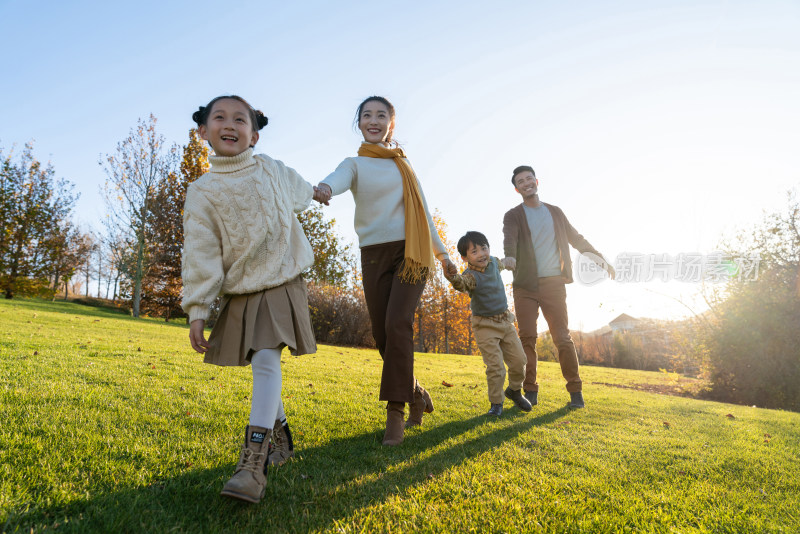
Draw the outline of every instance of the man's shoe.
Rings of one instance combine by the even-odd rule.
[[[496,416],[501,416],[503,411],[503,405],[502,403],[496,404],[492,403],[487,415]]]
[[[524,395],[524,397],[528,400],[531,405],[532,406],[536,406],[538,403],[538,391],[527,391]]]
[[[583,397],[582,392],[570,392],[571,399],[567,407],[574,408],[584,408],[585,406]]]
[[[532,408],[530,402],[522,395],[521,390],[513,390],[509,387],[505,389],[505,396],[514,402],[518,408],[519,408],[523,411],[529,412]]]

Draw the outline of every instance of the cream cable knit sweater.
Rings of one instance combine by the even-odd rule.
[[[330,186],[333,195],[339,195],[350,189],[355,201],[354,227],[359,239],[360,247],[403,240],[405,236],[405,216],[402,177],[393,159],[362,157],[348,157],[333,172],[321,182]],[[450,257],[439,237],[428,208],[422,188],[420,187],[430,230],[434,252],[439,260]]]
[[[313,195],[313,187],[294,170],[264,155],[254,156],[252,147],[241,154],[231,157],[211,156],[211,171],[189,185],[184,208],[183,295],[182,307],[189,316],[189,321],[208,318],[211,304],[219,294],[247,294],[278,286],[294,278],[314,263],[312,248],[295,215],[309,206]]]

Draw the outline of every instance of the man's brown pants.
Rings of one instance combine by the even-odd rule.
[[[539,278],[539,287],[535,292],[519,288],[513,288],[513,294],[520,338],[527,358],[526,375],[523,386],[526,391],[538,391],[536,342],[537,338],[537,322],[540,308],[548,325],[551,336],[556,347],[563,377],[567,380],[566,388],[568,392],[578,392],[582,390],[582,383],[579,373],[579,366],[576,350],[569,332],[565,285],[561,276]]]

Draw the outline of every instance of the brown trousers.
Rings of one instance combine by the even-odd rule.
[[[537,322],[540,308],[548,325],[551,336],[556,347],[563,377],[567,380],[566,388],[568,392],[578,392],[582,390],[582,381],[580,377],[577,353],[569,331],[565,284],[561,276],[539,278],[538,290],[534,291],[517,288],[512,289],[520,337],[527,358],[526,375],[524,383],[524,391],[538,391],[536,342],[537,338]]]
[[[412,403],[414,399],[415,380],[414,376],[413,327],[415,311],[425,286],[425,281],[414,284],[401,282],[398,276],[404,261],[405,241],[399,241],[369,246],[361,248],[362,279],[366,302],[372,325],[372,333],[383,362],[383,366],[379,400]]]

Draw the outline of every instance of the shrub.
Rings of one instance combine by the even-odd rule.
[[[309,308],[316,341],[327,344],[356,346],[374,348],[375,344],[371,332],[371,325],[362,289],[360,287],[344,289],[329,285],[309,282],[308,289]]]
[[[721,295],[713,302],[714,317],[708,330],[706,343],[709,349],[709,368],[712,385],[710,394],[721,400],[800,411],[800,289],[800,205],[794,194],[790,193],[788,214],[772,214],[749,235],[739,238],[738,246],[729,251],[733,257],[760,257],[759,276],[754,280],[739,276],[732,278]]]

